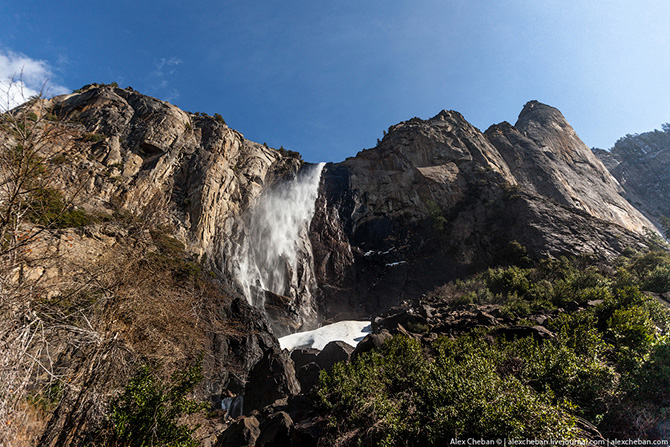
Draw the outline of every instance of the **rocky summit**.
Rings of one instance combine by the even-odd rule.
[[[531,258],[587,253],[610,258],[627,246],[639,244],[646,231],[654,231],[655,226],[621,196],[621,186],[576,134],[557,109],[532,100],[524,107],[515,126],[503,122],[482,133],[455,111],[443,111],[429,120],[414,119],[391,126],[377,147],[360,152],[357,156],[340,163],[326,165],[323,176],[323,188],[311,229],[317,279],[322,297],[323,315],[334,318],[366,315],[420,296],[440,284],[514,257],[516,242],[524,247]]]
[[[482,132],[455,111],[443,111],[428,120],[414,118],[391,126],[377,145],[339,163],[306,164],[297,153],[249,141],[218,116],[186,112],[166,102],[112,85],[91,84],[73,93],[48,99],[35,99],[3,115],[0,139],[2,270],[2,365],[2,393],[18,397],[0,409],[0,421],[14,421],[1,441],[17,440],[15,445],[134,445],[135,428],[150,412],[156,437],[159,424],[187,445],[316,445],[324,433],[325,420],[312,401],[324,372],[340,374],[336,364],[371,355],[397,334],[430,344],[440,336],[458,337],[475,329],[496,328],[488,337],[532,338],[540,342],[557,339],[556,326],[547,329],[547,320],[564,318],[567,309],[589,310],[607,301],[605,285],[615,270],[604,267],[615,258],[661,244],[655,224],[665,212],[668,162],[662,150],[591,152],[557,109],[532,100],[524,106],[514,126],[504,121]],[[603,269],[583,298],[537,301],[554,307],[528,313],[539,321],[527,322],[499,302],[509,290],[493,281],[485,301],[460,308],[435,292],[493,267],[529,268],[543,261],[587,257]],[[276,338],[341,320],[370,320],[372,333],[356,349],[341,341],[326,345],[323,351],[282,351]],[[660,301],[667,300],[656,276],[644,279]],[[547,276],[545,291],[568,287],[542,270]],[[508,296],[515,304],[528,289],[527,284]],[[345,445],[359,434],[354,429],[334,444]],[[168,416],[180,414],[189,428],[179,426]],[[648,158],[659,160],[651,175]],[[209,414],[198,413],[205,402]]]

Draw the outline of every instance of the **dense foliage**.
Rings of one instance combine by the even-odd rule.
[[[203,405],[186,397],[202,379],[201,367],[199,363],[181,372],[176,372],[169,383],[164,383],[155,376],[151,367],[147,365],[143,366],[129,382],[122,393],[111,405],[110,416],[111,429],[107,432],[103,444],[108,445],[134,447],[155,446],[198,447],[198,442],[191,436],[195,429],[179,423],[179,419],[183,416],[193,414],[203,409]]]
[[[509,340],[495,336],[494,330],[479,328],[454,338],[410,338],[399,334],[379,350],[360,355],[351,363],[337,365],[329,375],[323,373],[317,399],[329,418],[332,436],[358,438],[363,445],[442,445],[457,437],[565,439],[597,436],[597,430],[608,436],[658,437],[657,424],[670,413],[670,344],[666,335],[670,327],[670,313],[666,303],[643,291],[670,292],[670,256],[664,250],[641,254],[630,251],[608,266],[589,259],[548,259],[533,268],[508,267],[491,269],[483,274],[441,289],[441,299],[451,302],[454,307],[488,303],[501,303],[503,313],[518,324],[536,325],[530,319],[541,313],[549,317],[547,327],[557,335],[543,342],[530,337]]]

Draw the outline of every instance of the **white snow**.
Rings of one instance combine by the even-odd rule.
[[[371,326],[369,321],[358,321],[346,320],[324,326],[317,329],[289,335],[279,338],[280,346],[283,349],[293,350],[299,348],[311,348],[321,350],[331,341],[343,341],[348,344],[355,347],[365,336],[371,332]]]

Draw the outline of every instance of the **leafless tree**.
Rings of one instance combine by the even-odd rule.
[[[56,263],[57,253],[50,233],[52,221],[65,211],[67,204],[62,201],[62,209],[40,221],[39,217],[44,216],[45,194],[51,191],[53,178],[48,168],[49,160],[66,135],[60,119],[50,113],[48,101],[44,100],[42,94],[29,99],[21,105],[10,109],[17,91],[22,94],[21,78],[6,85],[5,101],[0,110],[5,110],[0,116],[0,445],[12,446],[25,444],[30,417],[29,397],[36,392],[34,377],[41,376],[48,378],[43,386],[48,386],[58,379],[54,374],[49,349],[47,324],[35,309],[36,302],[47,293],[41,279],[45,268]]]

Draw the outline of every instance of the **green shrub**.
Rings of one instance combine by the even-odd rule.
[[[497,374],[496,364],[501,358],[498,351],[472,337],[462,337],[457,340],[441,338],[432,346],[436,352],[434,358],[426,354],[418,341],[402,337],[396,337],[384,345],[381,350],[363,354],[350,364],[342,363],[336,365],[330,374],[322,373],[320,387],[317,394],[321,406],[331,414],[331,427],[336,433],[359,429],[360,437],[359,442],[364,445],[445,445],[454,437],[562,438],[567,439],[575,437],[574,421],[567,411],[571,406],[567,403],[552,403],[551,392],[538,392],[515,376]]]
[[[642,288],[645,290],[661,293],[668,292],[670,291],[670,267],[666,265],[656,265],[654,268],[644,273]]]
[[[667,338],[655,346],[650,354],[648,359],[641,367],[635,382],[638,389],[637,395],[657,403],[663,403],[667,404],[670,400],[670,344]]]
[[[522,298],[530,289],[530,282],[528,277],[530,270],[513,266],[508,268],[503,268],[489,269],[485,276],[487,287],[495,294],[501,294],[508,295],[513,293]]]
[[[157,446],[196,447],[200,444],[191,436],[197,428],[190,428],[177,422],[180,417],[196,413],[204,409],[204,405],[186,397],[202,379],[201,366],[199,362],[182,372],[176,372],[168,383],[164,383],[153,374],[152,368],[147,365],[142,366],[126,386],[122,394],[112,402],[109,419],[111,428],[107,433],[107,444],[133,447]]]
[[[106,136],[102,134],[94,133],[85,133],[81,139],[85,142],[98,142],[102,141],[106,139]]]
[[[84,209],[68,208],[60,191],[49,188],[41,188],[32,192],[27,217],[34,223],[53,228],[62,228],[83,227],[91,224],[95,220]]]
[[[608,330],[615,346],[619,352],[619,357],[633,356],[637,358],[641,358],[651,350],[655,340],[655,326],[648,313],[642,306],[635,305],[628,308],[615,310],[607,322]]]
[[[509,341],[495,338],[492,333],[479,329],[452,339],[441,338],[425,345],[410,339],[394,339],[380,350],[359,356],[353,363],[337,365],[331,374],[324,374],[317,394],[321,407],[331,421],[332,436],[356,434],[361,445],[439,445],[455,437],[497,437],[500,432],[512,437],[563,438],[586,435],[575,430],[574,418],[583,418],[610,435],[655,436],[653,430],[629,422],[649,420],[650,414],[659,421],[670,412],[670,350],[667,345],[670,329],[670,308],[639,288],[662,290],[666,271],[670,266],[668,254],[664,252],[641,253],[631,250],[612,264],[616,269],[600,265],[596,259],[550,259],[542,261],[534,268],[496,268],[469,279],[450,283],[434,290],[428,301],[441,300],[443,305],[456,307],[463,303],[495,301],[502,304],[503,317],[522,317],[534,314],[550,315],[547,326],[557,337],[540,342],[530,337]],[[560,312],[551,309],[579,303],[584,308]]]

